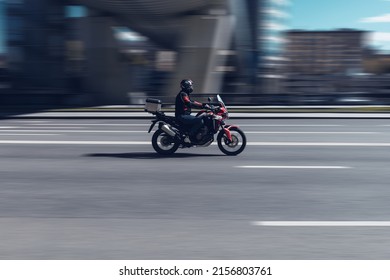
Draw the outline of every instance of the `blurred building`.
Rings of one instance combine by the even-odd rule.
[[[257,38],[257,43],[259,51],[258,56],[258,76],[261,86],[260,94],[278,94],[282,92],[282,83],[284,79],[284,67],[286,59],[284,50],[286,43],[285,32],[288,28],[288,23],[289,15],[288,10],[290,4],[288,0],[267,0],[259,2],[262,4],[259,10]]]
[[[338,73],[343,74],[353,72],[362,72],[363,68],[363,57],[365,45],[365,31],[344,29],[339,30],[325,31],[288,31],[286,37],[287,41],[286,52],[286,56],[288,59],[286,66],[287,73],[308,75],[311,74],[334,74]]]
[[[13,85],[18,88],[28,90],[40,88],[61,89],[65,88],[64,62],[65,22],[63,10],[63,5],[54,1],[46,0],[9,0],[6,2],[7,22],[7,57],[9,70],[13,78]]]
[[[365,54],[364,63],[364,71],[366,74],[366,82],[363,88],[367,88],[370,93],[375,96],[376,99],[380,101],[384,104],[389,104],[390,100],[390,55],[386,54],[378,53],[377,51],[368,49]]]
[[[0,68],[5,68],[6,66],[6,56],[4,54],[0,54]]]
[[[385,74],[390,74],[390,56],[389,54],[385,54],[379,53],[374,50],[366,50],[366,52],[364,58],[364,72],[374,74],[380,75]]]
[[[286,36],[287,42],[285,55],[287,59],[285,66],[286,80],[286,91],[293,94],[322,95],[330,99],[334,98],[333,94],[344,92],[356,92],[358,85],[353,77],[364,72],[364,52],[366,45],[366,31],[346,29],[339,30],[323,31],[313,31],[293,30],[286,32]]]
[[[177,93],[180,80],[184,78],[192,78],[196,83],[196,93],[218,93],[222,91],[237,93],[251,97],[264,93],[269,87],[266,79],[278,77],[283,54],[281,50],[284,25],[286,0],[193,0],[189,1],[169,0],[121,1],[97,0],[6,0],[7,22],[7,61],[15,92],[25,91],[57,94],[55,98],[48,98],[54,101],[59,98],[65,103],[69,100],[102,104],[125,104],[139,100],[139,96],[162,95],[172,97]]]
[[[3,92],[9,88],[9,78],[8,71],[6,67],[6,59],[5,55],[1,54],[0,55],[0,94],[4,93]]]

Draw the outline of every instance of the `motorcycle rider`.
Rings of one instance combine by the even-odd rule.
[[[191,114],[191,108],[196,108],[200,109],[203,108],[210,109],[209,105],[205,103],[201,103],[196,101],[191,100],[190,95],[193,91],[193,81],[189,79],[185,79],[180,82],[181,91],[177,94],[175,104],[175,117],[183,124],[190,127],[189,136],[191,141],[195,141],[195,135],[198,130],[202,127],[204,123],[202,118],[199,118]],[[185,141],[190,142],[186,138]]]

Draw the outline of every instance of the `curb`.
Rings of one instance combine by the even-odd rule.
[[[231,113],[229,119],[390,119],[390,113]],[[30,114],[6,116],[0,117],[0,119],[145,119],[149,120],[153,119],[153,115],[145,115],[134,113],[121,113],[117,114],[109,113],[77,113],[79,114],[71,113],[37,113],[35,114]]]
[[[290,107],[286,106],[228,106],[230,119],[254,119],[277,118],[337,118],[352,119],[357,118],[366,119],[371,118],[382,119],[386,119],[390,118],[390,106],[332,106],[319,106],[315,107],[301,106]],[[66,109],[57,109],[37,111],[29,110],[24,113],[19,110],[4,112],[0,113],[0,119],[108,119],[152,119],[154,115],[144,112],[143,107],[135,106],[106,106],[104,107],[74,108]],[[167,107],[162,110],[172,116],[174,111],[172,107]]]

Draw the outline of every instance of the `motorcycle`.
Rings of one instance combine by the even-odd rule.
[[[204,124],[198,131],[194,139],[189,142],[189,128],[182,124],[173,116],[167,116],[161,109],[161,100],[149,98],[146,99],[145,110],[155,116],[149,129],[148,134],[152,131],[153,127],[158,123],[158,128],[154,133],[152,137],[152,145],[155,151],[162,155],[169,155],[175,153],[179,148],[202,147],[207,147],[213,142],[216,134],[216,137],[219,149],[226,155],[233,156],[240,154],[246,148],[246,137],[243,131],[237,125],[226,125],[225,121],[229,116],[228,111],[221,97],[217,94],[217,104],[211,104],[209,109],[203,109],[198,112],[196,116],[203,118]],[[209,97],[209,103],[212,101]]]

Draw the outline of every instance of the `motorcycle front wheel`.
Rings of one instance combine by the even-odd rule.
[[[244,133],[241,129],[237,128],[231,128],[230,130],[232,138],[231,142],[225,134],[223,130],[218,134],[217,140],[219,149],[225,154],[230,156],[234,156],[239,154],[245,149],[246,145],[246,137]]]
[[[175,138],[171,136],[167,134],[167,133],[160,129],[159,129],[153,134],[152,141],[152,145],[155,151],[160,154],[163,155],[169,155],[174,153],[178,148],[180,144],[181,143],[175,142]]]

